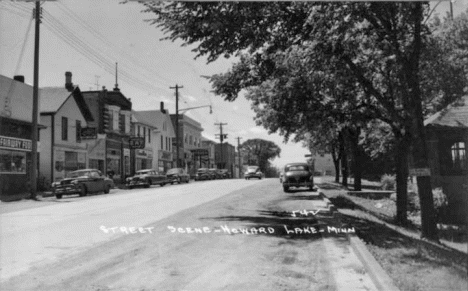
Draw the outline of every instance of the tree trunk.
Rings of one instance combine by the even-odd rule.
[[[413,142],[412,153],[414,161],[415,168],[429,168],[425,129],[423,121],[422,101],[420,88],[419,69],[419,64],[421,52],[421,23],[423,19],[421,2],[416,2],[413,9],[414,31],[414,48],[413,53],[404,72],[409,90],[409,112],[412,113],[412,132]],[[436,218],[434,208],[434,204],[430,176],[419,176],[417,179],[418,193],[420,198],[422,229],[422,237],[432,241],[439,242],[437,230]]]
[[[349,186],[348,185],[348,163],[347,150],[345,144],[345,139],[343,135],[343,130],[340,134],[340,150],[341,160],[342,180],[342,185],[345,187]]]
[[[331,153],[335,170],[335,182],[338,183],[339,183],[340,171],[340,157],[339,148],[335,147],[337,146],[332,146],[331,149]]]
[[[396,138],[396,150],[395,154],[396,174],[396,187],[397,199],[396,204],[397,210],[395,220],[396,224],[404,226],[408,224],[407,215],[408,196],[407,194],[408,172],[408,156],[410,148],[410,140],[406,137],[402,137],[395,134]]]
[[[354,129],[356,130],[348,129],[349,136],[348,134],[353,157],[352,158],[353,163],[352,166],[352,171],[354,178],[354,191],[362,191],[362,185],[361,181],[362,175],[362,166],[361,168],[363,158],[363,154],[362,150],[359,146],[359,142],[360,128]]]

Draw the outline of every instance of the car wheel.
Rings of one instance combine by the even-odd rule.
[[[110,185],[106,185],[104,192],[106,194],[110,193]]]
[[[190,179],[187,179],[186,183],[189,183]]]
[[[284,193],[285,192],[289,192],[289,187],[287,186],[283,186]]]
[[[61,199],[62,198],[62,194],[57,194],[54,196],[58,199]]]
[[[133,186],[128,186],[128,189],[133,189]]]
[[[79,196],[82,197],[87,196],[87,190],[85,185],[81,185],[80,187],[80,191]]]
[[[161,183],[160,185],[162,188],[165,184],[166,183]]]
[[[179,178],[181,177],[177,178],[177,183],[180,184],[181,184],[181,178]]]

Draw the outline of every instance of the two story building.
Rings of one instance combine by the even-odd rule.
[[[145,114],[141,114],[135,111],[132,111],[133,136],[139,137],[143,138],[144,144],[144,148],[140,149],[134,149],[134,159],[135,171],[146,169],[156,169],[157,162],[155,160],[155,154],[157,150],[157,139],[155,133],[158,129],[154,121]]]
[[[66,74],[66,80],[65,87],[46,87],[40,89],[40,100],[39,104],[40,114],[40,123],[47,127],[41,132],[42,140],[40,144],[40,177],[45,179],[48,183],[56,181],[64,178],[68,172],[86,168],[88,167],[88,147],[86,143],[81,141],[81,127],[88,127],[88,123],[94,120],[88,107],[78,86],[74,86],[71,82],[71,74]]]

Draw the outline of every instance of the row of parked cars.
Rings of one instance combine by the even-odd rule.
[[[83,169],[68,173],[66,177],[60,181],[52,183],[51,188],[53,193],[57,199],[61,199],[65,195],[78,194],[85,197],[88,193],[95,193],[100,192],[109,193],[114,186],[114,181],[105,175],[100,171],[96,169]],[[143,187],[148,188],[152,185],[159,185],[189,183],[191,176],[182,168],[172,168],[165,173],[160,173],[153,169],[147,169],[136,171],[135,175],[126,179],[125,183],[127,188],[131,189],[137,187]],[[200,168],[193,179],[198,180],[208,180],[230,178],[230,174],[227,170],[219,169],[212,169]]]

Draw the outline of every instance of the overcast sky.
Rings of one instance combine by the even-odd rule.
[[[305,161],[304,155],[309,152],[299,144],[289,143],[283,145],[283,138],[276,134],[268,135],[267,131],[255,124],[249,102],[242,97],[233,102],[227,102],[212,93],[210,85],[202,76],[222,73],[228,70],[233,60],[222,58],[208,65],[205,58],[194,60],[195,55],[189,47],[182,47],[180,42],[161,41],[163,34],[154,26],[144,21],[152,17],[152,13],[140,13],[144,7],[138,3],[119,4],[120,0],[60,0],[43,4],[43,17],[40,36],[40,72],[39,87],[64,86],[65,71],[73,72],[73,83],[80,86],[81,90],[95,90],[105,85],[108,90],[115,87],[115,63],[118,62],[118,85],[124,95],[132,100],[134,110],[146,110],[159,109],[160,101],[164,101],[171,113],[175,113],[175,97],[173,87],[177,84],[182,87],[179,108],[185,108],[209,105],[213,105],[213,114],[209,114],[209,108],[192,109],[186,114],[201,123],[204,129],[203,136],[215,140],[215,134],[219,133],[219,127],[215,123],[227,123],[223,130],[228,136],[227,142],[237,146],[237,137],[242,137],[242,142],[255,137],[273,141],[282,148],[281,158],[274,159],[273,164],[281,166],[288,162]],[[31,18],[33,3],[0,1],[0,74],[10,77],[17,75],[24,75],[27,83],[33,85],[34,24]],[[442,2],[437,8],[437,12],[443,13],[449,9],[449,2]],[[464,4],[459,0],[455,4],[455,13],[461,12]]]

